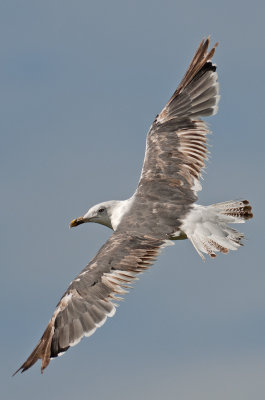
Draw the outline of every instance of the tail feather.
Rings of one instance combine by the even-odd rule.
[[[242,200],[244,201],[230,201],[219,203],[212,205],[212,207],[214,207],[218,210],[219,210],[221,214],[233,217],[235,218],[235,222],[233,223],[242,223],[249,219],[251,219],[253,216],[252,212],[252,208],[247,200]]]
[[[229,201],[208,206],[201,206],[195,204],[193,208],[182,223],[181,229],[191,241],[200,256],[204,259],[203,253],[207,254],[212,258],[216,257],[216,252],[228,253],[229,250],[236,250],[243,245],[244,234],[230,227],[229,224],[234,223],[242,223],[253,217],[252,209],[247,200],[241,201]]]

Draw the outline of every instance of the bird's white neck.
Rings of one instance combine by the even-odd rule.
[[[133,201],[133,197],[129,198],[129,199],[121,201],[117,201],[117,202],[113,207],[110,214],[110,217],[112,228],[115,231],[120,223],[122,219],[122,218],[129,210]]]

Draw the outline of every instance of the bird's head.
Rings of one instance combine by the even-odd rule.
[[[84,216],[75,219],[71,221],[70,225],[70,228],[75,227],[81,224],[88,222],[93,222],[101,224],[113,229],[112,223],[111,220],[112,214],[114,209],[117,204],[117,201],[109,201],[107,202],[101,203],[94,206],[90,208]]]

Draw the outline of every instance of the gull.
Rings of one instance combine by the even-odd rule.
[[[109,201],[98,204],[89,209],[83,216],[72,221],[69,227],[74,227],[92,221],[106,226],[115,231],[92,260],[72,282],[61,298],[40,340],[28,358],[14,374],[25,371],[41,359],[41,373],[47,367],[51,359],[61,355],[70,347],[76,345],[83,337],[92,335],[98,327],[103,325],[108,317],[112,317],[116,311],[117,303],[140,274],[146,270],[155,260],[161,250],[176,240],[189,239],[199,254],[204,260],[204,253],[214,258],[217,252],[228,253],[229,250],[237,250],[242,244],[243,234],[230,227],[231,224],[244,222],[253,217],[248,200],[230,201],[204,206],[195,203],[197,199],[197,192],[201,189],[200,180],[207,156],[207,136],[209,130],[206,124],[201,118],[216,114],[218,108],[219,96],[216,67],[211,61],[218,43],[209,51],[210,38],[202,40],[180,84],[166,105],[156,117],[147,135],[145,155],[140,179],[136,190],[132,197],[123,201]]]

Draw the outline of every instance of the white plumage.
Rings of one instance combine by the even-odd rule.
[[[251,209],[247,201],[226,201],[228,202],[219,203],[208,206],[204,206],[196,204],[195,203],[192,209],[185,218],[181,226],[181,229],[191,241],[200,256],[204,259],[202,252],[208,254],[212,257],[215,257],[215,252],[220,251],[226,253],[230,250],[236,250],[242,245],[241,241],[244,236],[243,234],[230,227],[229,224],[240,223],[246,222],[243,215]]]
[[[89,336],[109,318],[114,315],[116,308],[116,301],[120,300],[141,273],[148,269],[165,246],[173,244],[172,240],[188,238],[204,260],[203,252],[215,258],[217,251],[226,253],[230,250],[235,250],[242,244],[243,234],[231,228],[228,224],[241,223],[252,217],[251,208],[248,201],[232,201],[206,206],[196,205],[197,191],[201,189],[200,178],[207,159],[207,135],[209,131],[206,123],[200,118],[213,115],[217,112],[219,97],[216,67],[211,61],[217,44],[208,52],[209,38],[201,42],[180,84],[169,101],[154,121],[147,135],[145,158],[139,183],[133,196],[127,200],[104,202],[90,208],[85,215],[72,221],[71,227],[87,222],[95,222],[113,229],[114,233],[102,247],[93,259],[71,283],[59,302],[39,342],[29,357],[17,371],[23,372],[32,366],[38,359],[42,360],[41,372],[47,367],[51,359],[62,354],[70,347],[74,346],[85,336]]]

